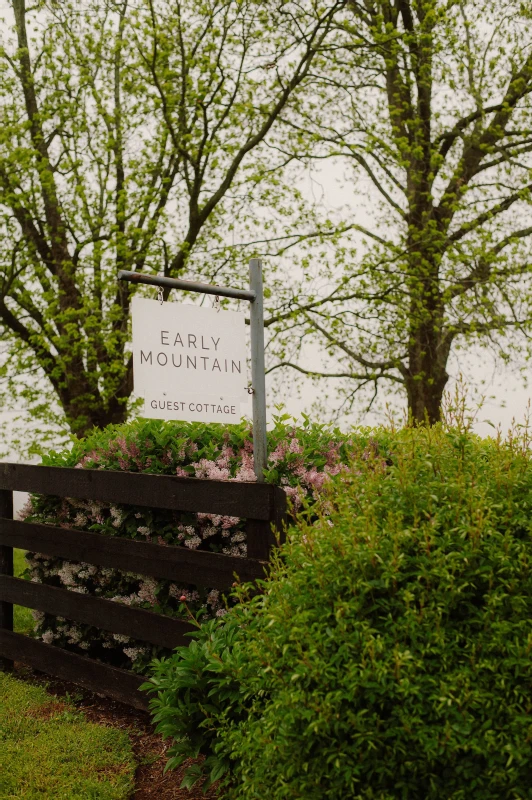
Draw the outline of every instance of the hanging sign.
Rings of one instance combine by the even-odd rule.
[[[247,379],[245,325],[244,314],[211,308],[157,301],[135,296],[132,301],[133,365],[135,393],[144,398],[144,407],[140,415],[152,418],[213,422],[240,422],[240,404],[246,396]]]

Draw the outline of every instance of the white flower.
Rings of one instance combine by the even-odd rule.
[[[194,535],[189,539],[185,540],[184,545],[185,543],[185,546],[191,549],[195,549],[200,545],[202,541],[200,537],[196,535]]]
[[[78,643],[81,638],[82,634],[80,630],[74,625],[66,629],[65,633],[69,638],[68,640],[70,644]]]
[[[116,528],[120,527],[124,519],[124,515],[122,511],[116,507],[111,505],[109,511],[110,509],[110,514],[112,518],[112,525]]]
[[[112,568],[104,567],[100,569],[100,575],[105,578],[109,578],[113,575],[114,571]]]
[[[113,634],[112,637],[117,642],[126,644],[130,642],[131,638],[127,636],[120,634]]]
[[[124,648],[123,651],[125,655],[129,657],[133,662],[141,655],[147,652],[147,649],[142,647],[133,647],[131,648]]]
[[[157,598],[155,592],[159,583],[154,578],[149,578],[141,582],[139,590],[138,595],[143,602],[147,602],[154,606],[157,602]]]
[[[223,554],[232,556],[237,557],[247,557],[247,545],[243,544],[237,544],[229,547],[225,547],[221,550]]]
[[[75,586],[77,582],[78,571],[80,565],[72,563],[65,561],[62,566],[57,573],[60,578],[61,582],[66,586]]]

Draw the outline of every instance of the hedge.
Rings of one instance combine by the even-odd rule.
[[[331,482],[309,518],[302,517],[283,547],[259,596],[236,591],[241,604],[194,636],[194,646],[157,663],[149,685],[154,695],[150,703],[161,733],[173,740],[169,751],[172,767],[197,751],[207,756],[204,766],[189,770],[188,785],[205,775],[221,779],[222,797],[249,800],[295,798],[310,800],[466,800],[491,800],[532,798],[532,464],[527,436],[507,442],[482,440],[461,430],[407,429],[389,436],[390,463],[358,461]]]

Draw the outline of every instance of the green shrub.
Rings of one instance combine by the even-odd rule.
[[[237,614],[230,614],[223,618],[206,621],[191,635],[190,646],[176,648],[173,658],[153,660],[150,681],[140,687],[156,694],[151,703],[156,731],[173,740],[166,769],[176,768],[201,755],[205,756],[204,760],[187,765],[182,786],[189,788],[201,781],[205,790],[226,773],[231,765],[228,758],[214,751],[222,719],[230,719],[232,723],[243,718],[246,706],[239,683],[233,679],[234,670],[227,667],[226,658],[232,659],[237,651],[240,632],[240,621]]]
[[[229,764],[224,797],[246,800],[302,798],[306,800],[465,800],[491,800],[532,798],[532,465],[526,440],[501,443],[438,427],[397,432],[391,441],[392,466],[359,461],[349,474],[337,477],[324,499],[329,511],[314,522],[302,520],[277,559],[261,596],[245,601],[223,619],[237,631],[231,644],[214,636],[198,672],[206,679],[203,718],[200,697],[194,697],[196,724],[210,730],[210,747],[220,769]],[[176,668],[183,656],[180,652],[168,661],[167,692],[153,701],[161,720],[165,703],[186,721],[187,695]],[[219,701],[223,688],[233,687],[229,713]],[[212,710],[207,708],[210,694],[218,699]],[[187,731],[186,724],[177,723],[178,737]],[[158,681],[166,680],[159,664]]]

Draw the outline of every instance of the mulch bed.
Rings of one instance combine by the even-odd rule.
[[[59,680],[35,671],[21,665],[16,665],[16,676],[20,678],[45,687],[52,694],[62,697],[68,694],[71,702],[91,721],[126,731],[130,739],[135,757],[139,765],[135,775],[135,789],[131,800],[206,800],[215,800],[218,796],[214,788],[204,794],[201,788],[192,790],[180,789],[184,768],[163,773],[168,745],[154,730],[149,714],[110,699],[101,697],[75,684]]]

